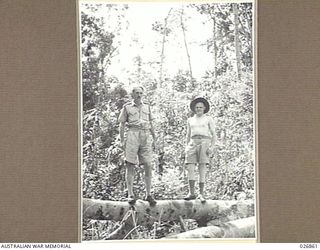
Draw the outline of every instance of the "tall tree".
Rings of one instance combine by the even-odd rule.
[[[212,22],[213,29],[212,30],[213,49],[214,58],[213,75],[214,79],[216,79],[217,71],[217,46],[216,25],[215,8],[213,4],[211,11],[210,10],[210,15]]]
[[[234,4],[216,4],[202,4],[198,5],[196,4],[190,5],[193,7],[201,14],[206,16],[212,25],[212,32],[213,30],[212,38],[207,40],[204,44],[211,53],[213,53],[214,62],[214,66],[211,72],[212,76],[219,76],[232,68],[231,65],[235,64],[237,66],[232,69],[236,75],[241,74],[244,69],[252,72],[252,3]],[[233,53],[234,57],[227,56]]]
[[[216,79],[217,73],[217,58],[218,52],[217,41],[218,37],[217,32],[217,13],[215,13],[217,8],[216,8],[215,4],[203,4],[197,5],[199,4],[195,4],[191,6],[194,7],[198,10],[196,11],[200,12],[202,14],[207,14],[209,18],[212,23],[212,40],[207,41],[208,46],[207,44],[208,51],[210,47],[213,54],[213,62],[212,75],[214,79]]]
[[[238,32],[239,26],[238,8],[238,4],[234,3],[232,5],[233,9],[234,19],[234,35],[235,45],[236,63],[236,68],[238,79],[241,79],[241,70],[240,53],[241,49],[239,39],[239,30]]]
[[[183,35],[184,44],[188,61],[190,76],[190,82],[191,86],[193,82],[193,76],[192,72],[191,59],[188,47],[186,36],[186,29],[184,21],[184,9],[182,5],[180,15],[180,23]]]
[[[163,75],[163,66],[165,55],[164,56],[165,47],[166,37],[169,33],[169,29],[167,28],[168,22],[169,17],[172,10],[172,8],[171,7],[165,19],[164,20],[164,25],[162,33],[163,37],[162,38],[162,45],[161,54],[160,71],[159,81],[160,83],[160,88],[162,87]]]
[[[159,78],[159,83],[160,87],[164,87],[162,86],[163,80],[163,70],[165,55],[165,45],[167,41],[166,38],[172,31],[169,27],[169,19],[173,8],[170,8],[165,18],[164,19],[163,24],[157,21],[156,22],[152,24],[152,30],[159,32],[162,36],[161,47],[160,61]]]
[[[253,30],[252,23],[253,25],[252,19],[253,15],[252,14],[252,3],[243,3],[238,5],[239,9],[239,22],[240,26],[239,30],[240,40],[242,45],[241,52],[241,60],[245,69],[252,72],[252,58],[253,52],[252,54],[253,45],[252,28]]]

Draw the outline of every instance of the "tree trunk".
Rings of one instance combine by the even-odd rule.
[[[183,34],[184,42],[185,47],[188,60],[190,75],[190,83],[192,87],[193,81],[193,76],[192,72],[191,59],[188,48],[187,42],[186,40],[185,27],[184,23],[183,18],[184,11],[182,7],[180,17],[180,23]]]
[[[235,46],[236,60],[236,69],[238,77],[238,79],[241,79],[241,70],[240,53],[240,49],[239,36],[238,25],[239,27],[238,11],[238,7],[236,3],[232,4],[233,8],[234,18],[234,23],[235,27],[234,29],[234,33],[235,39],[234,37],[235,42]]]
[[[213,70],[214,79],[216,79],[217,73],[217,50],[216,33],[216,22],[215,11],[215,7],[213,4],[209,12],[210,13],[210,17],[213,23],[213,38],[212,36],[213,42],[213,47],[214,63],[213,67],[214,71]],[[209,7],[207,8],[210,8],[210,4]]]
[[[254,205],[252,200],[240,201],[207,200],[203,205],[199,200],[188,201],[180,200],[158,200],[156,206],[151,207],[147,201],[138,200],[133,207],[126,202],[101,200],[83,199],[83,217],[88,219],[109,220],[122,221],[126,218],[127,223],[132,225],[133,227],[137,225],[152,226],[154,222],[174,221],[179,222],[179,215],[184,219],[193,219],[197,221],[199,225],[205,226],[207,222],[220,218],[223,222],[230,219],[245,218],[250,216],[254,216]],[[127,219],[129,213],[131,218],[132,219]],[[135,211],[135,213],[131,213],[131,211]]]
[[[215,35],[214,36],[213,47],[214,45],[214,77],[216,80],[217,76],[217,48],[216,33],[216,21],[215,16],[213,20],[214,31],[213,31]]]
[[[246,7],[242,8],[244,9],[239,8],[239,23],[243,31],[243,33],[246,38],[246,40],[245,38],[248,48],[248,54],[246,57],[246,69],[249,64],[250,66],[250,70],[252,70],[251,65],[252,67],[252,28],[249,21],[249,16],[248,16]]]
[[[162,88],[163,76],[163,69],[164,57],[164,53],[166,38],[165,40],[167,33],[166,35],[167,29],[167,25],[168,19],[172,10],[172,8],[171,8],[168,13],[167,17],[164,20],[164,27],[162,41],[161,59],[160,66],[160,75],[159,79],[160,83],[160,88]]]
[[[255,237],[255,230],[256,218],[254,217],[250,217],[224,223],[219,226],[210,226],[199,228],[182,233],[170,236],[168,238],[186,239],[193,238],[251,238]]]

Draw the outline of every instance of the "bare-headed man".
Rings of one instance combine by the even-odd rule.
[[[152,207],[157,203],[151,195],[152,165],[152,150],[155,146],[155,135],[152,123],[152,116],[150,106],[142,101],[142,98],[144,89],[141,87],[135,87],[132,91],[132,101],[124,105],[119,116],[118,120],[120,124],[119,128],[121,144],[124,150],[126,163],[126,181],[128,192],[128,201],[132,206],[136,201],[133,191],[133,186],[135,171],[135,165],[139,163],[144,165],[145,177],[146,195],[145,199]],[[128,129],[125,142],[124,135],[125,125]]]

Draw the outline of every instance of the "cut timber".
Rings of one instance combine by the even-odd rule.
[[[196,238],[251,238],[255,237],[255,222],[256,220],[254,216],[252,217],[246,218],[228,222],[224,223],[219,226],[209,226],[200,228],[171,236],[169,238],[185,239]]]
[[[219,219],[222,223],[228,220],[233,219],[244,218],[254,216],[254,205],[252,200],[231,201],[217,200],[207,200],[204,204],[197,200],[190,201],[180,200],[158,200],[156,206],[151,207],[147,201],[138,200],[133,207],[126,202],[101,200],[83,199],[83,217],[89,219],[122,221],[124,217],[130,209],[135,211],[134,223],[127,220],[127,223],[131,223],[134,225],[152,226],[154,222],[158,222],[179,221],[179,215],[184,219],[195,219],[201,226],[206,225],[207,222]]]

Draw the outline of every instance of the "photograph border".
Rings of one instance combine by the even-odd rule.
[[[80,210],[80,226],[79,235],[81,243],[90,243],[101,242],[101,240],[83,241],[83,176],[82,172],[83,156],[82,144],[83,126],[82,122],[83,120],[82,70],[81,55],[81,13],[80,4],[101,4],[108,3],[123,4],[146,3],[187,3],[185,4],[197,3],[252,3],[252,49],[253,53],[252,58],[252,64],[253,72],[252,70],[253,92],[253,136],[254,160],[253,158],[254,166],[254,195],[255,199],[254,202],[255,224],[255,238],[215,238],[205,239],[207,238],[199,239],[168,239],[164,240],[154,239],[130,240],[126,240],[126,242],[181,242],[185,241],[200,242],[219,242],[232,243],[236,242],[249,243],[260,243],[260,228],[259,197],[259,191],[258,168],[259,170],[258,162],[258,113],[258,78],[257,61],[258,55],[257,44],[258,40],[257,36],[258,32],[258,0],[199,0],[192,1],[188,0],[176,1],[178,0],[125,0],[77,0],[77,13],[78,29],[77,36],[78,34],[77,42],[79,57],[78,61],[79,63],[79,87],[80,133],[80,195],[81,193],[80,202],[81,203]],[[115,240],[107,241],[104,242],[124,242],[121,240]]]

